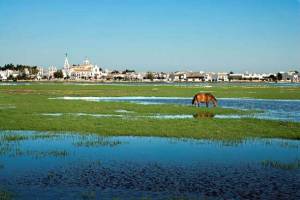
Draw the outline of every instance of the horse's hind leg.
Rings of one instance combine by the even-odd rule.
[[[207,101],[206,104],[207,109],[209,105]]]

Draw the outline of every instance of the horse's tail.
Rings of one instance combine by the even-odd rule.
[[[196,96],[198,95],[194,95],[194,97],[192,101],[192,105],[194,105],[196,100]]]

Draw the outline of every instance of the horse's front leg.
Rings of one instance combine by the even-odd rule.
[[[208,109],[209,103],[209,102],[206,102],[206,106]]]

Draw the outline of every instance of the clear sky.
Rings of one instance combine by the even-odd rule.
[[[68,51],[70,64],[80,64],[86,55],[92,62],[109,69],[135,69],[139,71],[173,71],[177,70],[210,71],[259,72],[270,72],[282,70],[296,69],[300,72],[300,0],[79,0],[0,0],[0,66],[9,63],[49,66],[54,65],[61,67],[64,62],[64,53]]]

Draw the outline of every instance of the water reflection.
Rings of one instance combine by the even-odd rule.
[[[235,141],[220,141],[150,137],[132,137],[128,136],[116,137],[108,137],[93,135],[63,134],[54,134],[24,131],[1,131],[0,136],[0,184],[6,189],[18,195],[17,199],[70,199],[79,199],[83,197],[93,197],[99,199],[111,198],[130,199],[139,199],[143,198],[156,199],[168,199],[178,197],[190,199],[208,198],[239,199],[276,199],[280,198],[293,199],[299,198],[300,178],[300,156],[299,141],[272,139],[266,139],[262,140],[254,139]],[[12,155],[18,151],[23,153]]]
[[[213,118],[215,115],[213,113],[207,112],[199,112],[195,114],[192,116],[196,119],[211,118]]]

